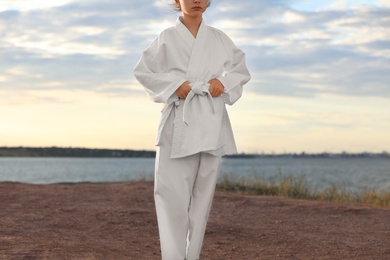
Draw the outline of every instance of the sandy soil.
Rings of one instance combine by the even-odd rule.
[[[158,233],[152,191],[152,183],[138,182],[136,183],[30,185],[14,183],[0,183],[0,259],[160,259]],[[385,209],[289,199],[276,197],[252,196],[234,193],[216,192],[206,234],[202,255],[202,259],[375,259],[390,259],[390,209]]]

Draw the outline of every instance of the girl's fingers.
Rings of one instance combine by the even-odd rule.
[[[224,90],[220,90],[222,89],[217,87],[212,86],[209,91],[210,91],[211,96],[216,97],[222,95],[223,91]]]

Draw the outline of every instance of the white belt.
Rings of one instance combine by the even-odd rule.
[[[207,96],[210,105],[212,109],[212,112],[215,113],[215,109],[213,99],[209,91],[210,84],[209,83],[201,82],[195,82],[190,84],[191,88],[191,90],[188,94],[184,102],[183,109],[183,121],[188,127],[188,123],[187,120],[191,111],[191,102],[196,95],[205,96]],[[167,120],[169,115],[169,111],[174,107],[178,107],[179,105],[179,99],[180,98],[177,97],[170,99],[165,106],[162,111],[163,116],[162,121],[162,125],[165,125],[166,121]]]

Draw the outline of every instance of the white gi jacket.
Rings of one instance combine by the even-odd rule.
[[[173,130],[173,138],[171,152],[171,158],[180,158],[200,152],[207,152],[217,156],[236,153],[237,151],[229,118],[224,104],[232,105],[241,97],[243,85],[251,79],[245,64],[245,54],[235,46],[229,37],[219,30],[208,26],[202,21],[196,39],[178,17],[176,25],[163,31],[144,52],[134,71],[134,75],[144,87],[146,92],[153,101],[165,104],[162,114],[157,136],[156,145],[160,144],[159,139],[168,117],[173,109],[175,116]],[[212,97],[209,92],[209,80],[217,78],[226,87],[221,97]],[[185,100],[179,99],[175,92],[185,81],[190,81],[192,89]]]

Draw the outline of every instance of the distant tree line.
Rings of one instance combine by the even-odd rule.
[[[154,158],[157,152],[153,151],[143,150],[109,149],[72,148],[60,147],[0,147],[0,157],[101,157],[124,158],[134,157],[141,158]],[[367,152],[357,153],[349,153],[345,152],[339,153],[304,153],[306,152],[296,153],[270,154],[248,154],[244,153],[224,156],[226,158],[243,158],[241,159],[250,158],[386,158],[390,159],[390,154],[385,151],[381,153],[371,153]]]
[[[390,159],[390,154],[384,150],[382,153],[372,153],[368,152],[354,153],[343,152],[339,153],[330,153],[326,152],[320,153],[307,153],[303,152],[299,153],[294,153],[272,154],[244,154],[246,153],[226,156],[226,157],[231,158],[385,158]]]
[[[139,150],[132,150],[110,149],[100,149],[78,148],[49,147],[0,147],[0,157],[111,157],[118,158],[131,157],[135,157],[150,158],[155,157],[155,151]]]

